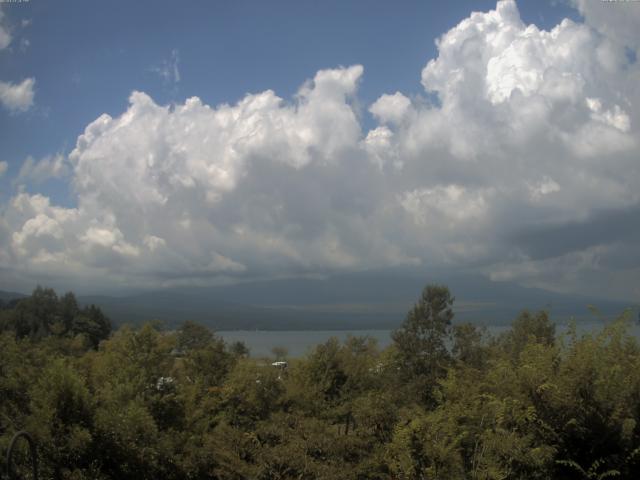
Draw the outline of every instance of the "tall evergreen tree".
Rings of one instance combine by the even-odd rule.
[[[436,285],[428,285],[424,289],[419,300],[409,312],[402,326],[391,335],[396,347],[399,372],[399,378],[409,382],[417,389],[417,394],[427,403],[433,403],[433,389],[439,379],[445,376],[450,357],[447,347],[447,340],[451,334],[451,322],[454,315],[452,308],[454,300],[446,286]]]

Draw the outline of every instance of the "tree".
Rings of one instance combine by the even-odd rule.
[[[186,351],[205,348],[213,339],[213,333],[206,327],[193,321],[185,321],[182,325],[179,330],[177,341],[177,347],[181,350]]]
[[[60,298],[58,304],[58,309],[62,326],[63,333],[69,332],[73,327],[74,318],[81,312],[75,296],[72,292],[68,292]]]
[[[395,474],[393,478],[412,479],[446,479],[465,478],[463,459],[460,453],[460,446],[461,436],[457,431],[457,426],[444,410],[437,410],[432,412],[410,412],[410,417],[397,428],[388,449],[387,454],[391,470]]]
[[[101,340],[108,338],[111,332],[111,323],[98,306],[93,305],[80,309],[74,293],[69,292],[59,298],[53,289],[38,286],[33,292],[31,296],[20,300],[16,304],[8,303],[8,309],[0,312],[0,330],[12,330],[17,338],[29,337],[33,339],[48,337],[64,338],[78,336],[85,337],[83,342],[96,349]]]
[[[239,359],[248,357],[250,353],[249,349],[244,342],[240,341],[236,341],[231,343],[228,348],[230,352],[234,358]]]
[[[452,351],[454,358],[465,365],[475,368],[482,368],[486,361],[488,351],[482,340],[483,331],[473,324],[468,323],[453,326],[453,335],[454,341]]]
[[[222,399],[224,407],[224,417],[231,426],[250,429],[254,427],[256,421],[266,419],[271,413],[279,408],[279,402],[284,389],[277,370],[268,366],[261,366],[249,360],[241,360],[234,367],[229,374],[222,389]]]
[[[428,285],[423,291],[419,300],[409,312],[405,321],[401,327],[392,333],[392,338],[397,350],[397,356],[400,377],[413,383],[422,399],[428,403],[433,403],[432,389],[437,385],[437,380],[445,376],[446,368],[450,358],[446,343],[451,334],[451,322],[454,315],[452,308],[454,300],[446,286],[436,285]]]
[[[323,344],[318,345],[310,355],[305,363],[302,367],[304,379],[311,384],[307,386],[307,393],[313,392],[313,396],[334,406],[338,402],[342,392],[342,389],[348,378],[347,374],[344,370],[344,365],[340,353],[340,344],[337,338],[332,337]]]
[[[29,336],[33,338],[39,338],[47,336],[51,333],[51,327],[58,319],[58,299],[54,290],[50,288],[45,288],[38,286],[33,291],[31,296],[20,300],[16,305],[12,322],[15,333],[18,338],[23,338]]]
[[[109,319],[103,313],[100,308],[94,305],[91,305],[81,310],[73,319],[71,325],[71,332],[75,335],[81,334],[85,335],[92,346],[96,348],[101,340],[108,338],[111,332],[111,324]]]
[[[39,445],[39,450],[44,458],[43,466],[46,473],[56,478],[64,478],[76,469],[85,469],[90,465],[93,439],[91,433],[93,425],[94,405],[84,380],[64,360],[56,360],[44,368],[38,382],[31,388],[31,416],[28,423],[28,428],[34,435]],[[53,472],[47,471],[52,467]]]
[[[511,330],[502,335],[500,340],[505,351],[511,354],[514,359],[519,355],[528,343],[537,343],[550,346],[554,344],[555,340],[555,324],[550,321],[547,311],[539,311],[535,315],[525,310],[513,321]]]

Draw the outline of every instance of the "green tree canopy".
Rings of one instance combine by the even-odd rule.
[[[406,319],[400,328],[392,333],[392,338],[397,350],[397,358],[400,377],[414,384],[418,390],[418,394],[427,402],[433,402],[432,389],[436,386],[437,380],[444,377],[450,359],[450,355],[447,348],[447,342],[451,334],[451,322],[454,316],[452,307],[454,300],[446,286],[438,285],[428,285],[423,291],[418,301],[409,312]]]

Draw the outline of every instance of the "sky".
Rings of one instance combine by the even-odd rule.
[[[490,280],[606,298],[640,301],[640,66],[640,2],[603,2],[594,0],[409,2],[356,1],[106,2],[24,0],[0,3],[0,289],[29,291],[37,283],[89,293],[128,289],[146,289],[399,268],[481,275]]]

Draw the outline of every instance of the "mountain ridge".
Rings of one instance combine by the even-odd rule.
[[[587,305],[595,305],[604,316],[619,315],[625,308],[634,307],[633,302],[597,299],[520,286],[509,282],[493,282],[479,275],[452,275],[436,277],[422,272],[385,270],[377,272],[366,272],[335,275],[324,278],[294,278],[258,281],[209,287],[183,287],[133,293],[127,296],[91,295],[79,295],[78,300],[82,305],[94,304],[103,309],[116,325],[127,323],[137,324],[150,320],[159,320],[171,328],[187,320],[203,323],[217,330],[339,330],[393,328],[398,327],[418,298],[424,286],[430,283],[447,284],[456,300],[454,307],[456,321],[469,321],[489,325],[507,325],[521,310],[549,310],[553,320],[561,324],[574,317],[578,321],[594,317]]]

